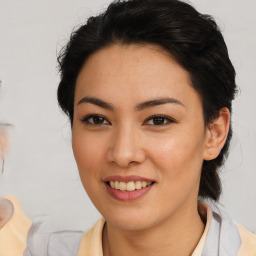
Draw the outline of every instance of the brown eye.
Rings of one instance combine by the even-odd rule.
[[[153,124],[156,125],[163,125],[165,121],[165,118],[159,117],[155,118],[153,118]]]
[[[95,125],[96,124],[102,124],[104,122],[104,118],[96,116],[94,117],[92,117],[92,119]]]
[[[87,116],[81,120],[82,122],[87,124],[90,125],[102,125],[109,124],[108,120],[107,122],[105,118],[99,115],[90,115],[88,116]]]
[[[162,115],[157,115],[149,117],[146,121],[146,123],[154,126],[162,126],[167,125],[174,122],[174,120],[166,116]]]

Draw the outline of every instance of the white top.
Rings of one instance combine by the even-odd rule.
[[[204,232],[195,249],[192,256],[256,256],[256,236],[238,224],[235,224],[218,205],[202,202],[199,201],[199,211],[203,218],[206,219],[206,224]],[[25,252],[24,256],[96,256],[103,256],[102,241],[102,234],[105,222],[105,218],[101,218],[97,222],[89,231],[84,234],[78,231],[72,231],[54,232],[49,234],[37,232],[37,226],[33,225],[29,233],[28,241],[27,243],[28,247]]]

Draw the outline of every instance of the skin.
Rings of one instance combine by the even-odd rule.
[[[151,45],[123,45],[115,44],[98,51],[89,57],[78,76],[75,92],[72,138],[73,151],[78,167],[83,186],[94,204],[106,220],[103,235],[103,248],[104,256],[127,255],[191,255],[202,235],[205,225],[198,212],[198,194],[201,171],[203,160],[209,160],[216,157],[224,145],[229,125],[229,113],[227,109],[221,109],[219,118],[210,125],[206,126],[204,122],[201,97],[191,86],[188,73],[167,53],[157,46]],[[137,175],[156,181],[154,185],[146,195],[134,201],[124,202],[113,198],[107,191],[103,179],[111,175]],[[167,97],[175,99],[176,103],[168,103],[149,107],[139,111],[134,109],[137,104],[157,98]],[[114,110],[106,109],[91,103],[80,101],[85,97],[95,97],[113,105]],[[90,114],[97,114],[104,117],[102,123],[96,125],[91,117],[86,123],[83,118]],[[153,119],[148,120],[149,116],[163,114],[174,121],[162,120],[162,125],[157,124]]]
[[[14,210],[12,203],[8,200],[4,198],[0,198],[0,229],[4,227],[4,226],[11,218],[13,214]]]

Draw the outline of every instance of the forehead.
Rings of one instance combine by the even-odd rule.
[[[102,49],[93,54],[88,58],[79,74],[76,85],[75,102],[79,101],[79,97],[86,96],[95,96],[106,97],[109,99],[117,98],[122,99],[126,98],[138,100],[147,98],[169,96],[178,98],[180,100],[185,100],[187,94],[197,94],[193,87],[191,86],[188,72],[176,62],[174,58],[168,53],[158,46],[152,45],[125,45],[115,44]]]

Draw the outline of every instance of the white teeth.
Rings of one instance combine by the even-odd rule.
[[[110,181],[110,186],[115,189],[118,189],[122,191],[132,191],[144,188],[152,184],[152,182],[140,181],[134,181],[136,182],[131,181],[127,183],[125,182],[114,181]]]
[[[135,188],[137,189],[141,189],[142,187],[141,181],[136,181],[135,184]]]
[[[110,181],[110,186],[113,188],[115,188],[115,182],[114,181]]]
[[[125,189],[126,191],[127,185],[125,182],[120,182],[120,190],[124,191]]]
[[[117,181],[115,181],[114,184],[114,188],[116,189],[120,189],[120,183]]]
[[[128,182],[127,185],[127,191],[134,191],[135,190],[135,186],[134,182],[130,181],[132,182]]]
[[[142,186],[144,189],[147,185],[147,182],[146,181],[142,181]]]

